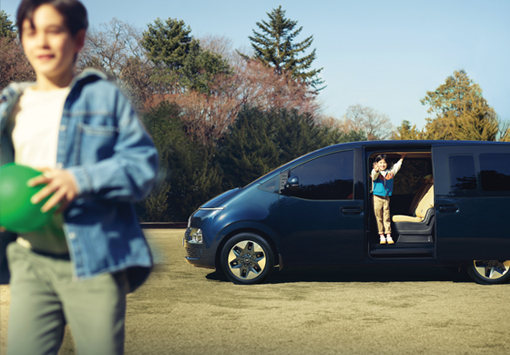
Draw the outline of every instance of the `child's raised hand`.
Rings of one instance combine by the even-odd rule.
[[[72,201],[76,198],[78,191],[74,178],[70,172],[61,169],[43,168],[37,168],[44,174],[31,179],[27,183],[27,185],[32,187],[42,184],[47,184],[43,188],[32,197],[31,202],[35,204],[39,202],[48,196],[51,196],[41,209],[42,212],[46,212],[61,203],[56,213],[62,213]]]
[[[379,170],[379,168],[377,163],[375,161],[373,164],[373,168],[377,173]]]

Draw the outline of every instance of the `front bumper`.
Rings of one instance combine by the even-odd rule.
[[[216,267],[216,253],[220,240],[214,238],[219,231],[215,229],[214,220],[219,217],[225,207],[209,208],[202,207],[192,214],[188,222],[188,227],[185,232],[183,242],[186,252],[186,260],[194,266],[215,269]]]
[[[194,228],[187,228],[183,239],[183,247],[184,245],[186,251],[186,255],[185,257],[187,261],[197,260],[201,258],[202,257],[203,249],[203,243],[198,243],[194,242],[193,243],[194,239],[191,234]]]

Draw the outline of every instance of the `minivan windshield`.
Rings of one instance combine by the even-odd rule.
[[[290,166],[295,162],[305,156],[309,156],[316,152],[329,148],[330,147],[324,147],[298,157],[290,161],[283,164],[276,168],[259,178],[244,186],[244,188],[248,187],[254,184],[260,184],[264,182],[270,175],[272,175],[286,166]],[[341,143],[337,145],[344,145],[347,143]],[[334,146],[329,146],[332,147]]]
[[[251,182],[245,186],[243,187],[246,188],[252,185],[256,184],[260,184],[264,182],[265,182],[266,178],[273,174],[276,171],[280,169],[283,165],[281,165],[281,166],[269,172],[255,180]]]
[[[244,188],[248,187],[254,184],[260,184],[264,182],[265,182],[266,178],[267,178],[274,173],[275,173],[281,169],[285,166],[290,164],[301,158],[302,156],[299,157],[294,159],[290,161],[283,164],[269,172],[257,179],[244,186]],[[305,155],[308,155],[312,153],[309,153]]]

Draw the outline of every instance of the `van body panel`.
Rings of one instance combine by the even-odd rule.
[[[445,260],[467,260],[506,259],[510,258],[510,229],[506,228],[510,215],[510,196],[504,196],[504,192],[491,195],[482,188],[480,158],[494,154],[510,153],[510,145],[488,145],[484,146],[459,144],[455,146],[432,147],[435,182],[435,204],[437,219],[436,233],[437,243],[437,258]]]
[[[201,206],[203,208],[213,208],[222,207],[224,203],[232,198],[237,194],[241,192],[241,188],[234,188],[236,189],[229,190],[223,193],[208,201]]]
[[[314,201],[284,196],[280,196],[280,232],[285,261],[286,265],[300,265],[310,263],[322,263],[327,264],[344,263],[348,261],[363,261],[364,243],[364,206],[362,200]]]
[[[209,233],[203,237],[206,242],[219,238],[219,232],[231,224],[243,221],[252,221],[261,223],[277,229],[278,221],[278,194],[260,190],[256,188],[248,189],[241,189],[226,202],[224,201],[219,206],[209,204],[209,207],[202,206],[191,218],[191,227],[200,226]],[[209,208],[222,208],[217,210],[209,210]],[[209,218],[204,220],[205,215]]]

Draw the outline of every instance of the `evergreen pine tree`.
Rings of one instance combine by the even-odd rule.
[[[341,132],[337,130],[336,134],[331,135],[334,140],[333,140],[332,144],[340,143],[355,142],[365,141],[368,139],[366,133],[362,130],[358,131],[352,130],[350,132],[346,133]],[[335,136],[339,136],[336,139]]]
[[[221,175],[216,165],[214,164],[215,148],[212,144],[203,145],[183,135],[172,143],[172,150],[169,160],[169,165],[171,188],[169,194],[169,200],[170,206],[169,211],[172,219],[176,221],[186,221],[191,214],[201,205],[222,192],[221,185]]]
[[[229,131],[221,143],[218,152],[218,160],[223,172],[223,181],[222,188],[226,190],[236,187],[245,185],[270,171],[278,166],[278,151],[273,138],[276,123],[273,118],[257,108],[244,108],[238,115],[236,121],[229,127]]]
[[[190,214],[205,202],[221,192],[221,176],[213,160],[215,150],[212,145],[204,146],[186,134],[186,128],[180,119],[180,108],[173,103],[163,102],[142,115],[142,121],[153,140],[158,151],[160,168],[156,185],[149,197],[137,204],[137,212],[140,219],[144,221],[186,221]]]
[[[231,70],[226,59],[217,54],[210,51],[204,51],[198,46],[193,47],[183,63],[183,67],[178,71],[181,75],[181,84],[189,89],[195,90],[205,94],[209,94],[211,90],[211,85],[216,75],[230,74]]]
[[[422,104],[430,106],[428,113],[437,115],[432,118],[427,118],[426,133],[428,139],[478,140],[495,141],[499,128],[496,113],[483,97],[481,88],[469,78],[464,70],[454,72],[453,76],[447,78],[445,83],[441,85],[434,91],[428,92],[425,98],[421,100]]]
[[[174,69],[179,69],[184,65],[184,61],[190,51],[194,48],[198,47],[198,43],[191,35],[191,28],[185,25],[184,21],[170,18],[164,22],[159,18],[152,24],[148,24],[148,28],[143,35],[142,46],[147,52],[150,59],[157,65],[162,65]]]
[[[300,156],[310,152],[338,142],[333,141],[341,138],[333,135],[336,130],[331,130],[325,127],[318,126],[309,114],[301,114],[295,110],[281,110],[279,111],[272,111],[271,114],[277,116],[279,120],[278,130],[275,135],[275,141],[279,149],[279,164],[283,164]]]
[[[168,161],[170,156],[173,142],[183,134],[179,120],[179,108],[174,104],[164,102],[159,105],[149,110],[142,115],[141,119],[145,127],[152,138],[158,152],[159,160],[159,171],[155,187],[147,198],[137,204],[137,215],[142,221],[153,222],[171,221],[170,217],[169,208],[168,197],[171,187]]]
[[[142,46],[147,52],[148,57],[156,67],[151,80],[160,87],[182,87],[208,94],[213,77],[218,74],[230,74],[230,69],[227,61],[218,54],[202,50],[199,42],[191,34],[191,28],[185,25],[184,21],[170,18],[164,22],[160,19],[149,25],[143,35]]]
[[[2,10],[0,10],[0,37],[13,38],[16,36],[16,31],[12,21],[9,20],[9,16]]]
[[[416,125],[411,126],[410,122],[406,120],[402,121],[402,122],[401,126],[396,128],[396,132],[394,132],[394,136],[393,138],[397,140],[421,140],[425,139],[425,133],[422,132],[417,130]]]
[[[249,36],[253,48],[255,52],[254,57],[269,66],[273,67],[277,74],[289,73],[294,79],[298,79],[310,85],[317,92],[325,87],[319,87],[325,82],[318,76],[323,68],[317,69],[310,69],[313,62],[316,58],[316,51],[315,49],[309,54],[299,58],[299,55],[304,52],[312,45],[313,39],[313,35],[298,43],[293,43],[302,30],[302,27],[296,28],[297,21],[293,21],[285,17],[285,11],[280,6],[267,14],[269,17],[269,22],[263,21],[255,23],[262,31],[262,33],[253,30],[253,36]]]

